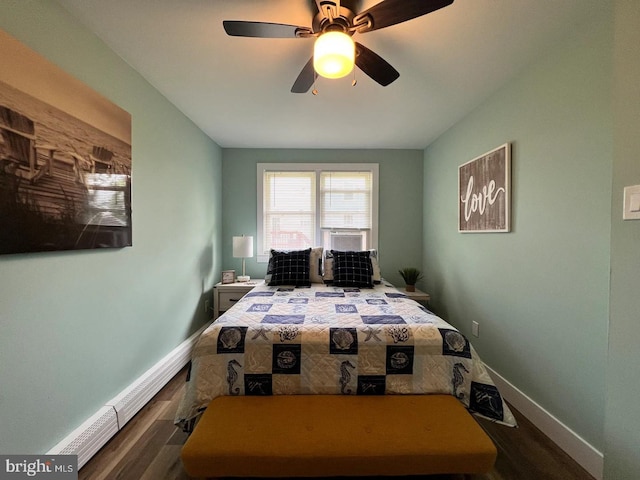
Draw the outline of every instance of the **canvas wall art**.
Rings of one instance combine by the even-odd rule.
[[[510,232],[510,175],[511,161],[510,144],[507,143],[460,166],[458,170],[458,230],[463,233],[478,232]]]
[[[123,247],[132,245],[131,202],[131,116],[125,111],[62,70],[6,33],[0,30],[0,120],[0,254],[48,251]]]

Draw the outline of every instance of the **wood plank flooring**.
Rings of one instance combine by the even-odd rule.
[[[115,436],[79,471],[79,480],[195,480],[184,472],[180,458],[180,452],[187,436],[173,424],[174,415],[183,392],[186,371],[184,370],[173,379]],[[466,475],[409,477],[409,479],[440,480],[594,480],[591,476],[511,406],[520,428],[515,429],[479,420],[498,448],[498,457],[494,470],[484,475]]]

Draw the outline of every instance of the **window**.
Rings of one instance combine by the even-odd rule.
[[[270,249],[299,249],[322,245],[325,249],[358,250],[377,248],[378,164],[258,164],[258,223],[257,227],[258,261],[267,261]]]

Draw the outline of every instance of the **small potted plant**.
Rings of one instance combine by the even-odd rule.
[[[406,267],[398,271],[403,279],[406,285],[406,291],[412,292],[415,291],[415,286],[417,282],[423,278],[421,271],[416,268],[412,267]]]

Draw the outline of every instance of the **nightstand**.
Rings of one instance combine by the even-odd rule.
[[[259,281],[243,282],[238,282],[227,284],[217,283],[214,287],[213,293],[214,297],[214,309],[213,320],[217,319],[220,315],[230,308],[256,286],[265,284],[263,280],[257,280]]]
[[[406,295],[409,298],[417,302],[429,304],[428,303],[430,299],[430,294],[424,292],[417,289],[412,292],[407,291],[404,289],[397,289],[402,293]]]

